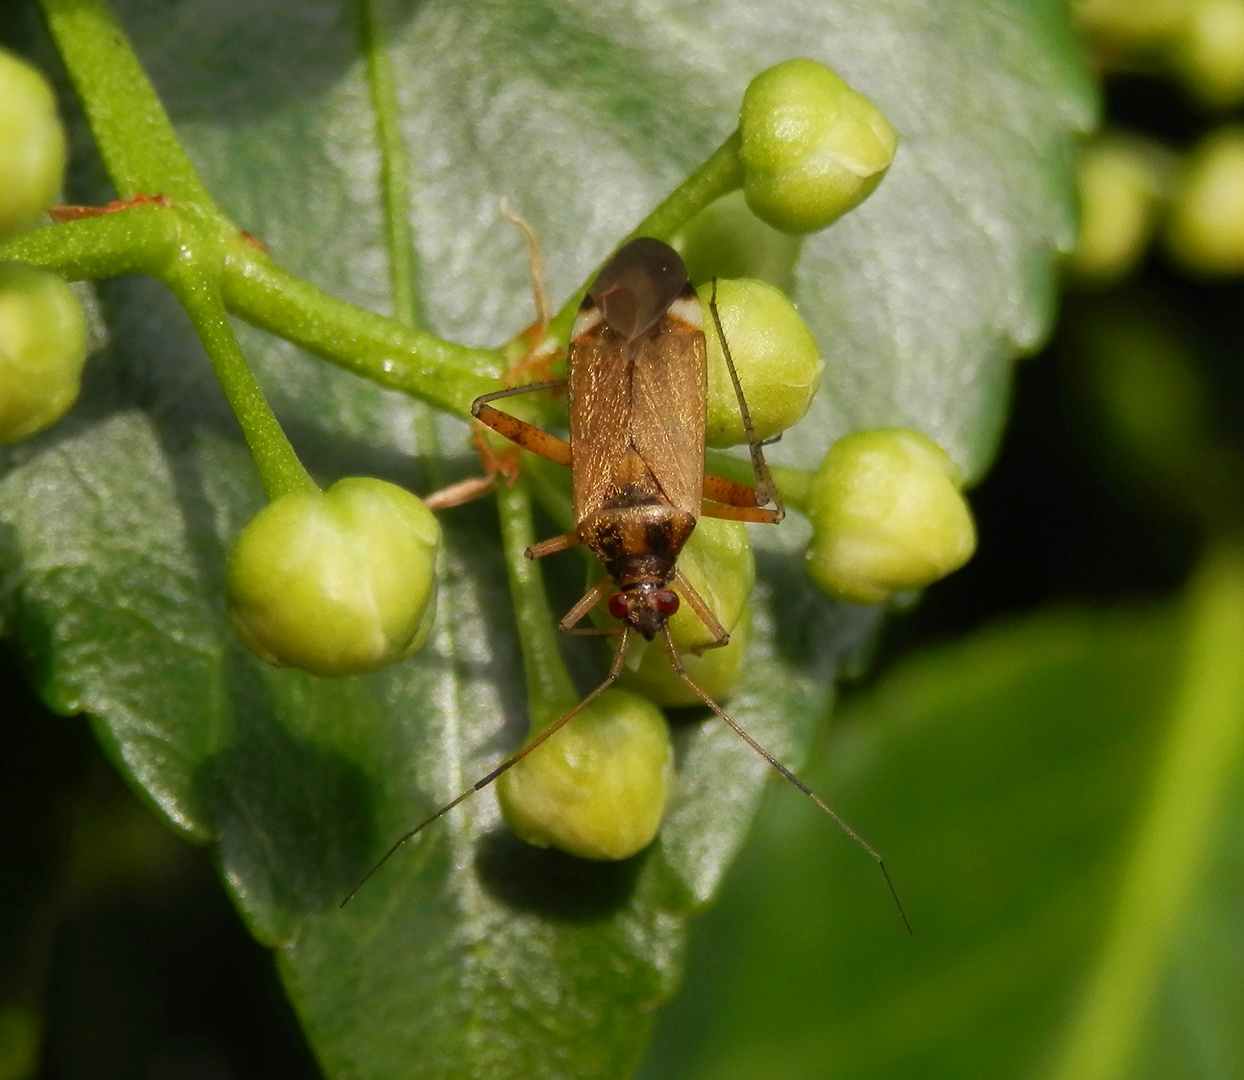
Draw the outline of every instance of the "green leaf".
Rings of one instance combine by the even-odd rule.
[[[1053,1080],[1239,1076],[1243,1067],[1240,889],[1244,886],[1244,681],[1239,673],[1244,637],[1244,581],[1238,554],[1204,572],[1184,620],[1162,610],[1046,612],[911,659],[848,707],[826,757],[811,773],[843,814],[883,851],[917,930],[907,940],[867,859],[827,831],[823,819],[792,797],[774,798],[718,905],[692,936],[691,980],[663,1018],[642,1077],[927,1078],[1047,1077]]]
[[[438,625],[424,653],[379,676],[332,681],[266,667],[244,653],[224,620],[223,561],[230,544],[263,499],[255,472],[186,318],[158,285],[131,278],[98,289],[111,343],[90,362],[82,404],[54,431],[6,455],[0,485],[0,615],[46,701],[62,712],[87,711],[111,756],[154,808],[192,839],[216,842],[223,877],[255,935],[273,947],[314,1048],[331,1077],[625,1077],[640,1056],[654,1007],[670,995],[679,974],[686,917],[711,898],[758,804],[766,767],[720,725],[679,716],[680,788],[657,845],[625,864],[592,864],[522,847],[502,830],[491,794],[475,797],[395,858],[344,912],[338,900],[393,838],[476,779],[522,739],[525,716],[517,648],[490,503],[448,512]],[[1013,349],[1032,345],[1048,320],[1053,249],[1069,237],[1069,135],[1092,111],[1060,3],[1017,0],[944,11],[910,3],[725,3],[639,12],[628,5],[495,2],[467,5],[396,3],[388,13],[408,156],[424,318],[436,332],[478,345],[504,341],[532,318],[522,240],[495,208],[507,192],[542,237],[553,297],[565,296],[653,204],[730,132],[746,80],[779,58],[806,53],[829,62],[888,111],[906,142],[876,201],[805,248],[797,295],[831,363],[815,418],[783,441],[782,460],[810,468],[847,427],[898,422],[923,428],[978,474],[993,451]],[[292,271],[365,307],[390,310],[374,119],[352,11],[325,0],[266,7],[127,1],[117,11],[218,205]],[[868,643],[880,613],[836,605],[809,590],[800,562],[807,524],[792,520],[762,536],[753,649],[731,713],[785,761],[798,767],[830,702],[834,672]],[[239,337],[306,464],[325,480],[360,472],[419,487],[475,469],[461,425],[441,422],[447,462],[411,467],[415,421],[411,404],[242,326]],[[79,122],[71,201],[107,200]],[[578,562],[549,565],[557,604],[568,606],[583,582]],[[601,675],[595,653],[579,654],[585,687]]]

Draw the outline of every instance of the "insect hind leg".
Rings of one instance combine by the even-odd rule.
[[[490,403],[497,400],[537,390],[554,388],[566,385],[566,380],[556,380],[548,382],[504,389],[482,396],[474,400],[471,408],[472,416],[513,443],[554,463],[571,467],[571,450],[569,442],[551,434],[536,426],[493,407]]]
[[[570,466],[570,448],[567,442],[535,426],[491,406],[491,401],[545,389],[555,389],[566,386],[566,380],[553,380],[540,383],[502,389],[476,398],[471,409],[474,418],[520,447],[558,464]],[[486,476],[469,478],[427,495],[423,500],[432,510],[442,510],[461,505],[481,497],[493,488],[497,474],[503,475],[512,483],[520,470],[515,452],[499,453],[491,449],[481,437],[481,429],[477,428],[473,440],[486,472]]]

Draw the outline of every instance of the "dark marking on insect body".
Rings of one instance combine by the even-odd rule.
[[[695,519],[655,501],[644,503],[631,502],[616,508],[603,508],[581,524],[579,530],[589,548],[596,554],[617,585],[624,590],[638,584],[665,585],[671,580],[678,555],[695,525]]]

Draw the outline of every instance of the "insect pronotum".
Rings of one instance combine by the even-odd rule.
[[[558,624],[563,633],[616,634],[620,639],[610,670],[601,684],[573,708],[469,788],[398,839],[343,901],[343,906],[397,849],[469,796],[488,785],[561,728],[619,678],[631,632],[650,640],[660,635],[674,671],[696,696],[781,775],[806,795],[877,863],[907,928],[911,929],[881,856],[831,808],[728,715],[686,672],[667,623],[681,603],[677,589],[713,637],[708,648],[726,645],[730,637],[710,608],[677,568],[678,556],[701,516],[770,523],[781,522],[784,511],[753,430],[744,395],[720,323],[714,295],[709,307],[736,393],[750,447],[757,487],[704,473],[707,390],[707,358],[701,305],[680,256],[663,241],[641,237],[628,242],[608,261],[588,289],[571,332],[567,379],[511,388],[482,396],[472,404],[472,416],[525,449],[571,469],[575,531],[533,545],[525,554],[535,560],[583,543],[609,573],[580,599]],[[569,384],[569,442],[495,408],[491,403],[505,397]],[[577,624],[602,600],[622,626],[619,630],[578,629]]]

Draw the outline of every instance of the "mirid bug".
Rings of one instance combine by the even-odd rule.
[[[807,796],[878,863],[906,925],[911,930],[880,855],[806,785],[754,739],[688,676],[667,623],[684,598],[713,637],[707,648],[725,645],[730,637],[713,612],[677,568],[678,556],[701,516],[777,524],[785,515],[751,424],[745,400],[713,300],[709,305],[749,437],[756,487],[704,473],[707,359],[701,304],[679,254],[662,241],[641,237],[628,242],[608,261],[588,289],[572,329],[567,379],[506,389],[480,397],[472,404],[472,416],[525,449],[571,469],[575,531],[536,544],[525,552],[533,560],[583,544],[600,560],[608,574],[575,604],[558,625],[564,633],[615,634],[620,638],[607,678],[583,700],[468,789],[401,837],[346,897],[343,906],[400,846],[475,792],[487,786],[561,728],[619,678],[631,632],[651,641],[660,634],[674,671],[693,693],[764,759]],[[493,402],[516,394],[568,385],[570,438],[568,442],[493,407]],[[577,625],[601,601],[622,625],[618,630],[579,629]]]
[[[610,576],[585,595],[560,622],[567,633],[607,595],[610,614],[650,641],[678,608],[679,597],[668,585],[675,582],[720,646],[729,638],[713,613],[677,570],[677,558],[701,515],[775,523],[783,518],[760,447],[752,442],[759,489],[704,473],[707,364],[700,303],[678,253],[661,241],[641,237],[628,243],[606,264],[587,292],[574,326],[568,360],[570,439],[568,443],[492,407],[491,401],[560,383],[508,389],[481,397],[471,406],[474,417],[528,450],[571,468],[576,530],[533,546],[527,553],[533,560],[584,543],[603,564]]]

